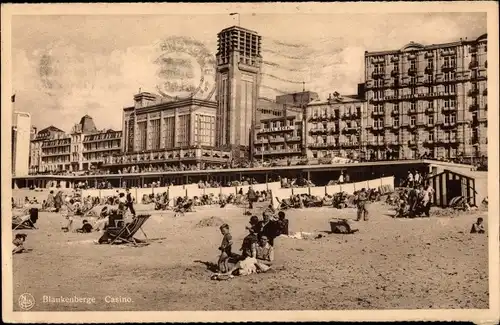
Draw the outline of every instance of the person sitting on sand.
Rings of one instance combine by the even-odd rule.
[[[24,243],[26,240],[27,234],[21,233],[17,233],[19,234],[16,234],[14,239],[12,243],[13,243],[13,247],[12,252],[13,254],[22,253],[26,251],[26,250],[24,247]]]
[[[483,218],[481,217],[479,217],[476,222],[472,226],[470,233],[477,233],[481,234],[485,233],[484,225],[483,222]]]
[[[93,229],[92,225],[86,220],[83,220],[83,224],[81,228],[77,229],[76,232],[81,233],[91,233]]]
[[[279,237],[279,230],[278,225],[276,221],[271,220],[269,216],[264,214],[263,219],[263,220],[259,222],[260,224],[258,227],[259,230],[258,235],[259,239],[263,236],[267,237],[270,245],[274,247],[274,240],[278,235]]]
[[[274,260],[274,248],[270,244],[268,239],[266,236],[262,236],[259,243],[256,247],[256,257],[257,261],[256,265],[259,272],[265,272],[269,270]]]
[[[245,227],[249,232],[249,233],[243,240],[242,247],[241,245],[240,251],[242,251],[242,254],[241,259],[244,259],[248,257],[256,257],[256,245],[258,241],[257,233],[255,233],[254,228],[250,226]]]
[[[229,269],[228,263],[229,259],[232,255],[231,249],[233,244],[232,237],[229,231],[229,226],[228,224],[224,224],[220,226],[220,230],[223,236],[222,242],[219,248],[220,252],[220,256],[218,262],[218,267],[220,272],[224,273],[228,271]]]

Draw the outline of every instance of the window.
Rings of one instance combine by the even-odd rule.
[[[434,142],[434,133],[432,132],[431,131],[428,135],[428,141],[432,142],[433,140]]]
[[[427,75],[426,78],[426,82],[431,83],[433,83],[433,76],[431,75]]]
[[[445,93],[455,93],[455,84],[450,84],[452,85],[445,85]]]
[[[444,101],[444,107],[451,108],[455,107],[455,100],[453,99],[448,99]]]
[[[393,68],[394,72],[398,73],[399,71],[399,66],[397,62],[394,62]]]
[[[410,84],[415,85],[416,83],[416,79],[417,81],[416,77],[412,76],[410,79]]]
[[[415,102],[411,102],[410,105],[410,111],[416,111],[417,107],[417,103]]]
[[[411,116],[410,119],[410,124],[411,126],[415,126],[416,124],[416,118],[415,116]]]
[[[450,66],[450,59],[449,57],[445,57],[444,60],[444,66],[442,67],[446,67],[445,68]]]
[[[444,122],[445,124],[449,124],[450,122],[450,115],[448,114],[444,116]]]
[[[395,127],[399,127],[399,116],[395,116],[393,119],[393,126]]]
[[[428,125],[433,125],[434,123],[434,117],[433,115],[429,115],[427,119]]]
[[[411,70],[415,70],[416,68],[416,60],[411,60],[410,63],[410,68]]]
[[[452,124],[456,123],[456,113],[452,113],[451,115],[450,113],[450,123]]]
[[[428,58],[427,61],[427,67],[431,69],[433,68],[433,60],[432,58]]]

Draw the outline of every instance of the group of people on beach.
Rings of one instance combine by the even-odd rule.
[[[220,254],[218,264],[219,275],[225,276],[242,275],[247,275],[253,273],[265,272],[270,269],[274,260],[274,244],[275,238],[281,235],[288,235],[288,219],[283,211],[276,212],[271,204],[263,213],[263,219],[261,220],[255,215],[250,218],[249,223],[246,227],[248,233],[243,240],[240,250],[241,254],[237,254],[232,251],[233,243],[234,245],[228,224],[224,224],[219,228],[223,237],[222,242],[219,248]],[[232,267],[229,266],[231,262]]]

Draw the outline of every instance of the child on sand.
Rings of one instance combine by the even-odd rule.
[[[93,229],[92,225],[86,220],[83,220],[83,224],[82,227],[76,230],[79,233],[91,233]]]
[[[24,247],[24,243],[26,240],[27,235],[22,233],[19,233],[15,235],[15,238],[12,243],[13,243],[13,247],[12,252],[13,254],[22,253],[26,251],[26,250]]]
[[[477,233],[481,234],[485,233],[484,225],[483,222],[483,218],[481,217],[479,217],[476,222],[472,226],[470,233]]]
[[[218,267],[220,272],[224,273],[228,271],[229,269],[228,264],[229,258],[230,258],[232,254],[231,250],[233,242],[232,241],[232,237],[229,231],[229,227],[228,224],[222,224],[224,225],[220,226],[220,230],[223,236],[222,242],[220,248],[219,246],[220,253],[221,251],[220,256],[218,262]]]

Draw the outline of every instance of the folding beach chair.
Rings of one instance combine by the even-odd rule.
[[[25,215],[17,219],[13,219],[12,222],[12,228],[13,230],[24,229],[37,229],[35,225],[38,219],[38,209],[36,208],[32,208],[28,210],[28,214]]]
[[[140,230],[147,239],[147,236],[142,229],[142,227],[146,221],[150,218],[150,215],[139,215],[133,218],[132,222],[126,224],[122,227],[108,227],[103,235],[99,240],[99,243],[119,244],[122,243],[131,243],[135,245],[143,242],[132,237]]]

